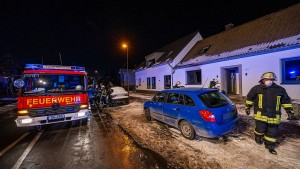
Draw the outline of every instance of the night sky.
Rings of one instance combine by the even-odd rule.
[[[4,55],[10,53],[19,60],[25,63],[37,63],[52,64],[60,64],[59,55],[61,53],[63,65],[73,65],[84,66],[91,70],[99,70],[102,74],[112,69],[126,68],[126,51],[121,46],[122,42],[127,42],[129,46],[129,67],[139,63],[144,60],[144,57],[156,50],[193,32],[199,31],[203,38],[216,34],[223,31],[226,24],[231,23],[237,26],[260,17],[290,6],[299,2],[299,0],[275,0],[235,1],[231,0],[225,1],[205,1],[171,0],[161,1],[141,0],[137,1],[93,0],[47,0],[1,0],[0,7],[0,55]]]

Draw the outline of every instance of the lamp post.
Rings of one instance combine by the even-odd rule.
[[[129,95],[129,80],[128,67],[128,45],[127,44],[123,44],[123,48],[126,48],[127,64],[127,85],[128,97]]]

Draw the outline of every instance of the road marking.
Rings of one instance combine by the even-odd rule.
[[[42,134],[44,132],[40,131],[42,132],[39,132],[31,142],[24,152],[18,160],[14,165],[12,168],[13,169],[18,169],[21,165],[24,160],[33,147],[35,143],[36,143],[38,139]]]
[[[25,137],[30,133],[28,132],[26,133],[25,133],[20,137],[8,146],[3,150],[0,152],[0,157],[6,152],[10,149]]]

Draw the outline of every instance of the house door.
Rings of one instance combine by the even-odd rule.
[[[238,74],[239,73],[238,68],[231,68],[226,70],[226,75],[227,89],[227,93],[230,94],[238,94],[238,89],[237,91],[238,85],[238,80],[237,78],[239,77]]]
[[[232,94],[242,96],[242,65],[233,65],[235,66],[231,66],[221,67],[221,89],[225,91],[228,94]]]

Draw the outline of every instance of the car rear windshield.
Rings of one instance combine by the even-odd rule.
[[[198,96],[200,99],[207,107],[212,108],[224,106],[228,104],[229,104],[229,102],[227,98],[225,98],[227,97],[223,95],[219,92],[218,91],[214,92],[211,92],[199,95]]]

